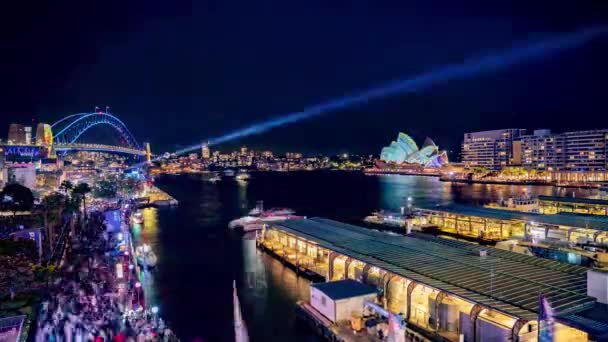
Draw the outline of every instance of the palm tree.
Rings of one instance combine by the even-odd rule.
[[[47,232],[49,245],[52,249],[55,237],[55,231],[54,231],[56,220],[61,217],[64,208],[66,203],[66,197],[59,193],[53,193],[43,198],[42,202],[42,206],[44,222],[44,226]]]
[[[74,186],[72,182],[68,180],[64,180],[61,184],[60,187],[61,191],[62,189],[65,195],[66,194],[67,196],[68,191],[72,190]]]
[[[83,208],[84,218],[86,219],[87,215],[86,208],[86,194],[87,194],[92,191],[92,190],[88,184],[89,183],[78,183],[72,190],[72,192],[81,198],[83,203]]]

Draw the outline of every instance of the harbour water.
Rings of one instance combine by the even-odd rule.
[[[243,313],[252,341],[317,341],[316,337],[295,322],[294,303],[308,296],[308,281],[268,256],[256,251],[253,241],[245,241],[227,231],[227,222],[246,213],[261,199],[266,207],[290,207],[301,215],[326,217],[350,223],[361,224],[361,220],[372,211],[380,209],[399,210],[411,196],[413,204],[475,203],[485,200],[498,200],[521,195],[524,190],[529,194],[564,195],[575,192],[577,196],[597,196],[596,190],[557,189],[545,186],[526,186],[466,184],[453,184],[441,182],[436,178],[417,176],[367,176],[360,173],[332,172],[300,172],[296,173],[254,173],[248,182],[237,182],[230,176],[217,183],[206,182],[201,175],[161,176],[155,183],[179,201],[178,208],[144,209],[144,222],[134,234],[137,241],[149,243],[159,256],[158,266],[146,276],[147,301],[159,306],[162,313],[183,341],[234,341],[232,322],[232,279],[237,280]]]

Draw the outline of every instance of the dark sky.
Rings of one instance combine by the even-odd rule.
[[[607,1],[329,1],[325,0],[293,1],[123,1],[91,1],[15,1],[17,8],[4,7],[0,16],[0,78],[3,83],[0,107],[0,127],[7,132],[9,122],[29,122],[34,118],[51,123],[66,114],[91,110],[96,105],[110,105],[140,141],[150,141],[156,153],[222,134],[258,121],[385,82],[406,77],[492,50],[501,50],[516,42],[608,23]],[[244,144],[255,147],[316,153],[359,152],[376,153],[402,130],[421,142],[428,134],[442,147],[456,149],[465,131],[512,127],[565,129],[608,128],[607,80],[608,76],[608,37],[602,37],[585,46],[548,59],[467,80],[450,81],[419,93],[386,99],[289,126],[221,147],[225,149]]]

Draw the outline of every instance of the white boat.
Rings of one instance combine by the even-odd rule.
[[[152,268],[156,266],[158,260],[157,257],[149,245],[145,244],[137,247],[135,252],[137,261],[139,265],[143,266],[147,266],[148,268]]]
[[[234,170],[230,169],[226,169],[225,171],[224,169],[224,174],[227,176],[231,177],[234,176],[235,173]]]
[[[287,208],[273,208],[266,210],[264,210],[263,203],[263,201],[258,201],[255,208],[250,211],[249,214],[251,216],[286,216],[295,214],[295,211],[291,209]]]
[[[291,219],[305,218],[301,216],[295,216],[293,210],[285,208],[272,209],[264,211],[260,200],[255,209],[251,210],[249,214],[240,218],[231,221],[227,226],[231,229],[241,229],[245,232],[259,230],[263,229],[264,224],[272,222],[281,221]]]
[[[215,183],[222,180],[220,176],[217,174],[212,177],[207,179],[210,182]]]
[[[245,172],[241,172],[235,177],[237,181],[246,181],[251,178],[249,174]]]

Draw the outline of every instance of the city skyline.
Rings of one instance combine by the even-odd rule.
[[[4,56],[8,77],[19,71],[18,83],[10,89],[0,115],[0,124],[7,125],[17,117],[25,121],[53,121],[65,115],[98,105],[109,105],[143,141],[149,141],[161,151],[175,150],[210,137],[221,135],[249,124],[401,77],[407,77],[490,51],[501,50],[519,42],[606,23],[600,5],[587,4],[546,12],[542,3],[520,7],[512,4],[501,7],[480,4],[472,10],[449,4],[442,8],[425,5],[389,9],[378,6],[329,7],[320,3],[309,3],[306,9],[289,6],[252,6],[243,12],[219,5],[212,9],[195,6],[149,5],[143,11],[134,5],[117,12],[110,2],[103,7],[42,8],[21,19],[32,22],[32,32],[10,31],[16,33],[8,43],[16,55]],[[549,128],[555,131],[608,127],[605,102],[597,84],[608,73],[602,61],[608,56],[604,37],[582,47],[556,56],[550,59],[467,80],[450,82],[426,92],[377,101],[328,116],[236,142],[234,148],[244,144],[262,148],[294,150],[303,145],[302,152],[334,154],[343,152],[376,153],[387,137],[405,130],[417,140],[429,136],[449,151],[458,151],[462,132],[510,127]],[[67,34],[73,25],[65,25],[58,19],[82,9],[91,9],[89,21],[104,21],[105,27],[95,27],[82,23],[87,32],[95,36],[75,46],[70,38],[81,39]],[[34,60],[28,57],[32,44],[39,54],[48,55],[47,44],[53,44],[56,55]],[[249,36],[250,43],[242,45],[227,42]],[[61,23],[46,28],[47,15],[55,14],[52,21]],[[568,120],[575,115],[584,115],[594,120]],[[305,24],[313,18],[319,23],[314,28]],[[358,25],[363,18],[373,25]],[[343,9],[350,15],[334,16]],[[190,16],[178,22],[186,12]]]

